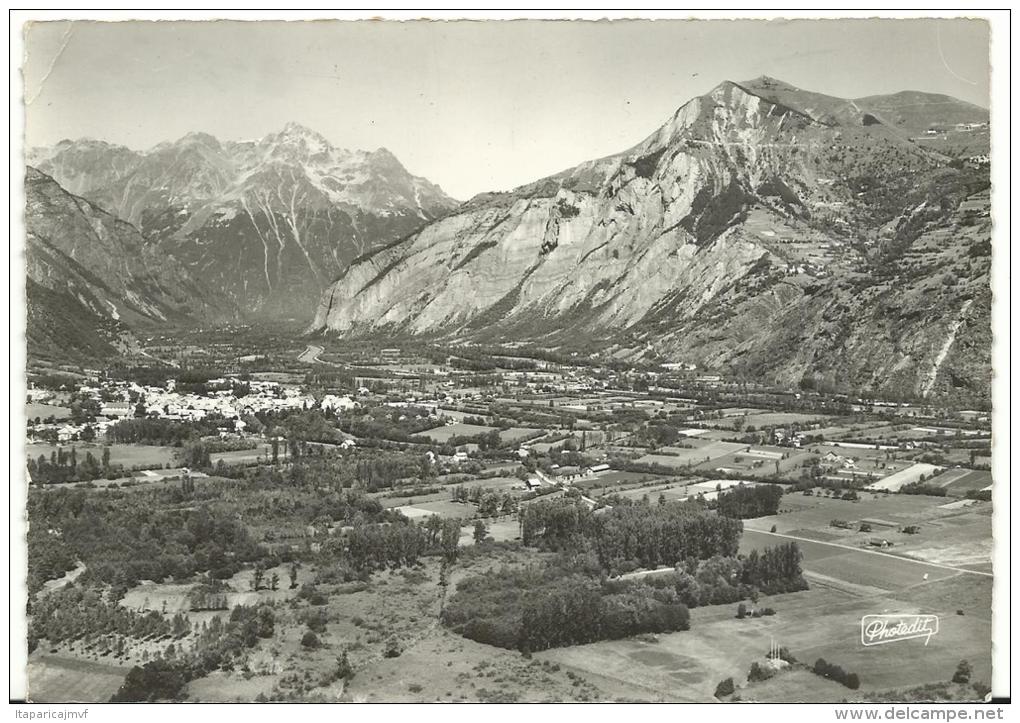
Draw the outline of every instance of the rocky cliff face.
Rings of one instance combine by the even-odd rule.
[[[50,177],[29,166],[26,178],[26,250],[29,354],[64,358],[78,354],[98,356],[109,354],[129,330],[159,324],[227,320],[237,313],[228,300],[196,281],[181,265],[145,243],[137,229],[85,200],[68,193]]]
[[[788,382],[933,394],[988,394],[987,171],[926,149],[854,102],[802,91],[768,77],[744,83],[727,82],[684,105],[658,130],[629,151],[587,163],[507,193],[483,194],[413,235],[356,261],[322,296],[312,330],[355,335],[382,330],[491,341],[530,339],[557,346],[689,362]]]
[[[344,271],[351,259],[401,237],[451,210],[457,204],[433,184],[410,174],[388,150],[353,152],[333,147],[321,135],[294,123],[255,142],[221,142],[208,134],[194,133],[142,153],[96,141],[64,141],[51,148],[31,150],[28,161],[70,190],[136,226],[148,241],[189,268],[201,283],[224,292],[235,305],[256,316],[308,318],[321,291]]]

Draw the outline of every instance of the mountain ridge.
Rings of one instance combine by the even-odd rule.
[[[389,150],[352,151],[334,146],[319,133],[293,122],[255,141],[220,141],[208,133],[193,132],[141,152],[96,140],[63,141],[50,148],[31,149],[27,160],[67,189],[134,225],[148,241],[195,271],[202,283],[223,288],[233,303],[253,316],[284,317],[307,314],[323,288],[339,275],[351,259],[403,235],[454,209],[458,203],[429,180],[410,174]]]
[[[323,295],[309,332],[359,334],[379,332],[438,335],[458,341],[526,337],[560,344],[593,339],[666,359],[760,373],[783,382],[834,384],[842,377],[857,386],[903,386],[905,376],[918,394],[951,393],[919,372],[938,354],[924,349],[921,336],[892,350],[887,367],[873,370],[865,362],[837,375],[840,339],[823,336],[808,344],[822,360],[817,375],[802,357],[770,361],[784,324],[816,294],[838,305],[829,314],[863,316],[869,311],[846,296],[844,285],[863,285],[881,272],[883,254],[896,260],[911,252],[930,226],[957,223],[956,209],[988,188],[986,172],[924,147],[854,102],[807,91],[767,78],[743,84],[727,81],[680,106],[664,124],[628,150],[581,164],[507,192],[479,194],[446,217],[352,265]],[[956,268],[956,256],[924,251],[947,274],[962,273],[970,296],[978,295],[986,270]],[[979,374],[957,374],[966,394],[985,395],[984,357],[961,361]],[[954,240],[964,254],[980,246],[988,230],[987,216]],[[951,328],[960,305],[948,298],[940,313],[926,316],[929,328]],[[943,207],[936,219],[912,212],[929,204]],[[923,279],[911,277],[899,292],[907,296]],[[964,314],[984,314],[984,301],[968,306]],[[702,339],[699,348],[689,348],[679,336]],[[819,330],[826,324],[802,310]],[[863,333],[850,327],[847,338]]]

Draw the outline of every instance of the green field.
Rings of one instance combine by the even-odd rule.
[[[619,492],[620,496],[634,500],[641,500],[646,494],[651,502],[655,502],[661,494],[668,500],[673,501],[682,500],[697,493],[690,489],[697,480],[692,480],[688,483],[669,483],[669,480],[662,480],[656,483],[630,488]]]
[[[745,427],[752,426],[756,428],[783,426],[794,424],[807,425],[814,423],[826,423],[833,418],[822,415],[817,415],[788,412],[767,412],[763,413],[755,413],[744,416],[728,416],[721,420],[707,420],[698,423],[713,426],[723,426],[730,427],[738,420],[743,420]]]
[[[143,469],[163,468],[169,463],[174,464],[174,451],[172,447],[115,443],[107,446],[110,448],[110,462],[115,465],[119,464],[128,469],[137,466]],[[73,446],[79,460],[84,459],[86,452],[91,452],[97,459],[101,458],[103,445],[91,444],[78,442],[70,444],[52,445],[39,443],[27,444],[26,451],[28,456],[34,458],[43,455],[48,458],[59,448],[68,453]]]
[[[52,405],[41,403],[30,403],[26,403],[26,419],[31,420],[38,418],[45,420],[51,416],[58,420],[67,419],[70,415],[70,410],[65,407]]]
[[[784,495],[780,503],[780,510],[792,510],[785,513],[745,521],[745,527],[766,531],[776,524],[778,532],[791,532],[807,528],[824,529],[841,534],[850,533],[830,527],[830,522],[835,519],[853,522],[864,520],[885,520],[891,528],[911,523],[922,523],[946,515],[939,507],[950,501],[945,498],[931,497],[919,495],[898,495],[863,492],[858,501],[854,502],[819,495],[805,496],[794,492]],[[874,533],[885,532],[877,525],[873,525]]]
[[[691,447],[663,447],[657,453],[647,454],[637,459],[638,463],[655,464],[677,468],[705,463],[736,452],[747,449],[749,445],[729,442],[704,440],[693,438],[685,441]]]
[[[454,424],[442,426],[419,433],[415,436],[426,437],[438,443],[443,443],[449,441],[452,437],[467,436],[473,436],[487,433],[496,429],[491,427],[475,425],[458,422]]]
[[[228,464],[234,464],[246,462],[253,462],[260,458],[265,459],[271,459],[271,446],[268,444],[260,444],[255,449],[239,450],[215,453],[210,454],[210,460],[214,464],[221,460]],[[278,452],[282,456],[286,456],[286,451],[282,449]]]
[[[278,678],[273,675],[258,675],[248,676],[235,672],[216,671],[189,683],[187,690],[189,700],[207,703],[250,703],[260,695],[269,696]]]
[[[993,483],[991,472],[978,470],[961,469],[949,470],[933,479],[933,483],[945,488],[950,496],[964,496],[967,491],[984,489]]]
[[[545,430],[534,428],[513,427],[499,432],[501,442],[505,443],[518,443],[541,436],[545,434]]]
[[[926,577],[930,581],[956,576],[959,572],[951,569],[870,549],[853,549],[840,543],[797,539],[796,541],[802,552],[804,570],[856,585],[876,587],[886,590],[903,589],[922,582]],[[789,541],[785,535],[750,530],[745,530],[741,542],[741,552],[747,553],[752,549],[760,549]]]
[[[646,473],[611,470],[604,472],[596,473],[594,476],[576,481],[571,485],[587,492],[595,494],[607,494],[609,490],[624,488],[631,486],[645,486],[655,484],[667,484],[672,479]]]
[[[991,524],[991,502],[977,502],[963,507],[955,498],[912,495],[874,494],[865,492],[859,501],[853,502],[816,495],[786,494],[781,500],[779,514],[745,521],[745,535],[770,530],[774,526],[778,533],[815,540],[836,542],[853,547],[866,547],[870,539],[884,539],[894,544],[890,552],[928,562],[984,570],[990,564],[993,547]],[[901,531],[906,525],[918,525],[919,534],[907,534]],[[835,519],[850,523],[850,529],[835,527],[830,524]],[[872,532],[858,531],[861,522],[866,522],[872,526]]]
[[[709,472],[713,470],[731,470],[742,475],[771,478],[777,475],[777,462],[779,463],[778,474],[787,478],[794,478],[798,477],[805,461],[815,457],[810,452],[776,447],[753,446],[749,453],[745,445],[740,451],[717,457],[696,467],[701,472]],[[781,458],[785,454],[790,456],[785,459]]]
[[[405,516],[415,519],[420,519],[435,514],[443,517],[464,519],[474,517],[476,513],[475,504],[456,502],[446,499],[418,503],[401,505],[397,507]]]
[[[961,657],[974,665],[973,680],[991,680],[990,578],[952,573],[947,577],[930,579],[905,590],[864,594],[813,582],[809,591],[761,598],[760,604],[775,608],[775,617],[735,619],[735,604],[691,609],[691,630],[643,640],[635,638],[536,652],[535,657],[568,665],[587,674],[598,674],[630,687],[632,697],[647,700],[711,701],[716,684],[731,676],[739,687],[744,685],[752,660],[762,661],[773,640],[810,665],[820,656],[860,675],[861,689],[858,693],[836,684],[797,673],[787,681],[781,676],[770,683],[780,687],[777,698],[765,693],[747,698],[768,700],[834,702],[873,692],[949,679]],[[863,646],[860,640],[860,624],[863,614],[893,612],[937,614],[941,627],[927,647],[918,639],[876,646]],[[960,608],[966,615],[955,615]]]
[[[28,700],[38,703],[91,702],[107,702],[118,689],[127,673],[129,668],[41,653],[37,650],[29,659],[27,668],[28,686]]]
[[[480,487],[486,490],[492,490],[502,492],[509,492],[513,490],[522,488],[524,484],[523,481],[516,477],[505,476],[485,479],[478,479],[465,482],[464,486],[468,488]]]

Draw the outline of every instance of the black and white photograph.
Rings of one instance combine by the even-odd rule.
[[[951,704],[978,717],[1009,698],[1009,381],[1008,94],[1009,65],[992,64],[992,44],[1009,44],[1009,26],[980,13],[690,18],[410,13],[407,17],[182,18],[25,12],[10,25],[23,49],[12,70],[11,388],[11,577],[11,701],[27,705],[129,703],[724,703],[726,720],[752,715],[741,703],[824,704],[849,717],[864,705]]]

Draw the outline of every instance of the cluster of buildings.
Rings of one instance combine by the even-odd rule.
[[[799,448],[803,445],[806,440],[805,434],[799,431],[790,430],[781,428],[777,428],[773,432],[774,443],[778,446],[787,446]]]
[[[858,470],[856,462],[853,458],[836,454],[835,452],[829,451],[821,459],[821,464],[831,469],[840,469],[854,471]]]
[[[206,383],[210,388],[226,387],[206,394],[185,393],[177,392],[174,380],[168,380],[165,387],[143,387],[133,383],[116,387],[116,391],[121,395],[122,401],[104,404],[103,416],[113,415],[132,416],[144,410],[144,416],[183,421],[197,421],[215,413],[228,418],[236,418],[261,412],[312,408],[316,403],[314,397],[302,394],[298,389],[284,386],[272,381],[253,381],[247,383],[249,392],[240,397],[236,396],[230,379],[213,379]],[[140,400],[125,415],[125,406],[130,407],[132,398]]]
[[[98,439],[115,423],[125,418],[144,417],[181,421],[199,421],[211,415],[220,415],[232,421],[235,433],[243,431],[246,423],[240,417],[268,411],[310,409],[320,404],[322,408],[346,409],[355,403],[349,398],[328,396],[318,403],[315,398],[296,389],[271,381],[252,381],[246,383],[246,393],[237,397],[232,379],[210,379],[206,386],[211,390],[204,394],[178,391],[175,380],[169,379],[164,386],[143,386],[133,382],[107,381],[82,385],[76,390],[77,394],[100,402],[96,422],[85,424],[62,420],[47,424],[34,425],[29,434],[38,437],[54,437],[61,443],[82,439],[88,434],[87,426]],[[29,401],[39,402],[52,399],[53,393],[46,390],[29,389]]]

